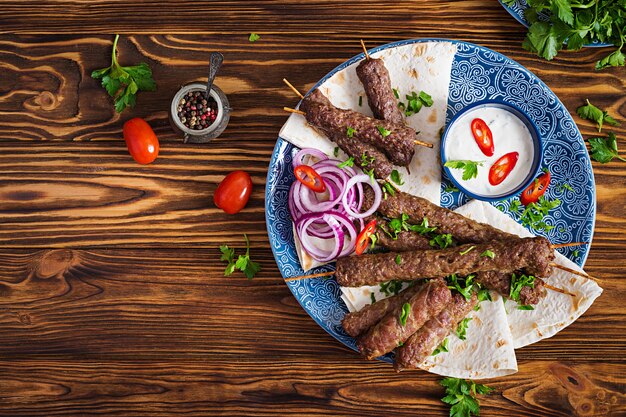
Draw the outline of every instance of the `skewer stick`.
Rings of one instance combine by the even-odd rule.
[[[304,99],[304,96],[290,83],[287,79],[283,78],[283,82],[297,95],[302,99]]]
[[[306,115],[306,113],[305,112],[300,110],[294,109],[288,107],[284,107],[283,110],[288,112],[297,114]]]
[[[553,291],[572,296],[572,297],[576,297],[576,295],[565,290],[560,288],[549,285],[544,283],[544,287]]]
[[[363,40],[361,39],[360,38],[360,42],[362,46],[363,50],[365,56],[368,61],[370,60],[370,57],[368,53]]]
[[[553,249],[578,246],[585,245],[589,244],[589,242],[572,242],[568,243],[554,244],[551,245],[552,249]]]
[[[433,148],[433,144],[432,144],[418,140],[414,140],[414,142],[416,145],[425,146],[423,147]]]
[[[551,263],[550,266],[552,266],[556,268],[573,274],[579,276],[590,279],[591,277],[585,273],[580,272],[575,270],[555,263]]]
[[[297,276],[295,277],[285,278],[285,282],[306,279],[324,277],[329,276],[333,276],[335,273],[335,271],[327,271],[319,273],[308,275]]]

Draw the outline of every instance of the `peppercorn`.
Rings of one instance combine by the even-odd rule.
[[[216,120],[218,112],[216,101],[211,96],[207,99],[203,91],[188,92],[179,100],[177,108],[177,115],[182,124],[188,128],[195,130],[199,130],[208,128]]]

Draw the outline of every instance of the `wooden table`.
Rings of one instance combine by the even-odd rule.
[[[447,416],[438,377],[421,371],[397,375],[389,365],[366,362],[328,335],[303,311],[282,281],[269,247],[264,218],[264,188],[268,163],[279,129],[287,117],[281,109],[297,102],[281,81],[284,76],[305,90],[340,62],[360,52],[360,37],[371,47],[404,38],[439,37],[471,41],[499,51],[523,64],[548,84],[573,115],[586,98],[626,120],[626,80],[624,68],[595,72],[592,64],[606,51],[595,49],[563,54],[549,63],[520,48],[526,31],[493,0],[442,1],[208,1],[3,1],[0,7],[0,414],[10,416],[195,414],[217,416],[253,415],[302,416]],[[586,270],[600,280],[605,292],[582,318],[553,338],[517,351],[519,373],[487,382],[497,391],[481,400],[482,416],[617,416],[626,414],[626,321],[624,272],[626,268],[626,164],[619,162],[594,164],[598,209],[595,235]],[[209,145],[184,145],[168,126],[167,103],[181,84],[206,77],[209,51],[222,50],[226,62],[216,82],[226,92],[234,109],[227,131]],[[136,108],[117,115],[103,89],[89,75],[93,69],[109,66],[112,33],[124,33],[119,45],[121,63],[147,62],[153,69],[159,92],[140,94]],[[129,157],[120,131],[124,120],[143,116],[155,129],[162,145],[158,160],[150,166],[140,166]],[[225,173],[242,167],[252,175],[254,188],[248,207],[236,216],[227,215],[212,205],[212,194]],[[250,282],[240,275],[224,277],[218,245],[242,246],[244,231],[251,238],[253,258],[262,264],[262,272]],[[592,125],[575,118],[585,137],[596,134]],[[256,43],[247,42],[250,31],[262,35]],[[613,130],[625,140],[626,125]]]

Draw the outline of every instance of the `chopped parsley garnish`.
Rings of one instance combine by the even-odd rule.
[[[445,278],[448,283],[448,288],[454,290],[458,291],[462,295],[463,295],[466,301],[470,301],[472,293],[475,287],[477,288],[477,284],[473,282],[475,275],[471,274],[464,278],[459,277],[455,274],[453,274]]]
[[[367,167],[367,166],[375,161],[375,158],[373,157],[368,156],[364,151],[361,156],[361,167]]]
[[[249,42],[253,43],[260,39],[260,35],[259,35],[255,33],[250,33],[249,38]]]
[[[429,242],[430,246],[435,247],[439,247],[440,249],[444,249],[448,247],[453,243],[451,234],[440,234],[432,238]]]
[[[543,219],[549,212],[551,210],[559,206],[561,203],[559,199],[547,200],[545,196],[541,196],[538,201],[528,204],[521,215],[520,219],[524,226],[529,226],[536,230],[548,231],[554,229],[555,226],[547,224]]]
[[[371,249],[375,249],[374,248],[378,239],[378,235],[376,233],[372,233],[374,234],[370,235],[371,243]]]
[[[606,123],[615,126],[620,126],[620,123],[618,122],[606,112],[595,106],[587,99],[587,104],[580,107],[576,110],[578,115],[583,119],[591,120],[596,122],[597,126],[598,132],[601,132],[604,123]]]
[[[519,302],[520,298],[520,293],[524,287],[529,287],[534,288],[535,281],[535,277],[533,275],[519,274],[512,273],[511,278],[511,283],[510,287],[509,298],[514,301]]]
[[[411,310],[411,305],[408,303],[404,303],[402,307],[402,309],[400,317],[400,322],[402,326],[405,326]]]
[[[534,310],[534,307],[531,305],[518,305],[517,308],[519,310]]]
[[[417,225],[409,225],[409,229],[414,232],[416,232],[422,235],[425,235],[431,233],[436,230],[436,227],[430,227],[429,225],[428,218],[424,217],[421,224]]]
[[[402,261],[401,259],[401,255],[399,253],[395,258],[395,263],[398,265],[400,265]]]
[[[384,282],[379,284],[380,292],[381,292],[387,296],[394,295],[396,295],[401,291],[402,287],[402,281],[392,280],[390,281]]]
[[[378,125],[380,126],[376,126],[377,128],[377,129],[382,136],[382,137],[386,137],[390,135],[391,133],[392,132],[386,129],[382,126]]]
[[[607,163],[613,160],[613,158],[617,158],[622,161],[626,162],[625,158],[618,156],[617,138],[613,132],[609,132],[608,137],[606,138],[597,137],[588,139],[591,149],[591,157],[595,160],[601,163]]]
[[[518,212],[520,208],[522,205],[520,200],[516,199],[515,199],[511,201],[511,203],[509,209],[514,212]]]
[[[395,194],[395,189],[392,184],[386,181],[385,181],[382,186],[383,192],[385,196],[385,200],[387,198],[387,194],[394,196]]]
[[[479,302],[486,301],[492,301],[491,294],[490,296],[490,291],[486,288],[480,288],[477,292],[477,298]]]
[[[385,230],[385,233],[390,236],[393,240],[397,240],[399,233],[403,231],[411,231],[416,232],[423,235],[433,232],[437,227],[429,227],[427,218],[423,218],[421,225],[413,225],[408,223],[409,215],[402,213],[401,217],[393,219],[389,221],[388,226],[389,231]]]
[[[223,276],[229,276],[237,269],[244,273],[248,279],[252,279],[261,269],[260,264],[252,261],[251,262],[249,253],[250,249],[250,245],[249,240],[246,234],[243,234],[246,244],[246,255],[239,255],[235,262],[235,251],[226,245],[221,245],[220,250],[222,254],[220,260],[228,263]]]
[[[431,356],[435,356],[443,352],[448,352],[448,338],[445,338],[439,346],[435,349],[431,355]]]
[[[372,291],[370,294],[371,302],[371,304],[373,304],[377,301],[374,293]]]
[[[414,91],[410,94],[404,95],[408,103],[399,102],[398,107],[403,110],[407,117],[417,113],[421,110],[423,106],[427,107],[431,107],[433,104],[433,100],[431,96],[422,90],[419,94]],[[399,94],[396,95],[397,91],[394,94],[398,100]]]
[[[399,185],[403,185],[404,183],[402,180],[401,174],[396,170],[394,169],[391,173],[390,179],[396,184]]]
[[[574,189],[567,183],[563,183],[559,185],[558,188],[562,191],[566,189],[572,192],[574,192]]]
[[[483,395],[492,392],[494,389],[482,384],[477,384],[470,380],[448,377],[439,382],[446,390],[446,396],[441,399],[442,402],[451,405],[450,412],[450,417],[471,417],[472,415],[479,416],[479,402],[476,398],[477,393]]]
[[[459,192],[460,190],[455,186],[451,185],[447,185],[444,190],[444,192]]]
[[[488,258],[493,259],[495,258],[495,254],[494,252],[490,250],[486,250],[479,256],[484,257],[490,257]]]
[[[335,147],[333,151],[333,153],[334,157],[338,157],[339,151],[339,147]]]
[[[580,250],[574,250],[572,253],[573,256],[578,257],[580,252],[578,251]]]
[[[475,246],[471,246],[465,250],[461,252],[460,251],[460,255],[464,255],[468,253],[474,249],[475,249]]]
[[[354,166],[354,157],[350,156],[347,160],[339,164],[338,165],[339,168],[352,167]]]
[[[357,131],[355,129],[351,127],[347,127],[346,133],[348,138],[352,138],[355,132]]]
[[[367,169],[363,169],[364,173],[368,175],[369,176],[372,183],[376,181],[374,172],[374,168],[372,168],[368,170]]]
[[[469,180],[477,177],[478,173],[478,167],[483,165],[484,161],[458,160],[450,160],[445,163],[444,166],[453,169],[462,169],[463,171],[462,180]]]
[[[466,340],[466,336],[467,330],[469,323],[472,319],[473,318],[466,317],[461,321],[457,327],[456,332],[456,333],[460,340]]]
[[[392,88],[393,93],[396,99],[399,99],[399,93],[397,88]]]

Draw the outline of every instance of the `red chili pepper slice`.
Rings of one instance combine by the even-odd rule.
[[[315,192],[320,193],[326,191],[326,186],[321,176],[311,167],[307,165],[299,165],[294,169],[294,173],[297,180],[310,189]]]
[[[502,183],[509,174],[514,168],[518,160],[519,155],[518,152],[511,152],[506,154],[497,160],[490,168],[488,177],[490,184],[494,186]]]
[[[366,249],[369,244],[371,235],[375,232],[376,228],[376,220],[374,219],[366,225],[362,231],[359,234],[357,238],[355,251],[357,255],[361,255]]]
[[[549,171],[545,171],[545,172],[538,176],[531,185],[530,185],[521,193],[520,200],[523,205],[528,205],[537,202],[541,196],[545,194],[546,191],[551,180],[551,175]]]
[[[494,152],[494,144],[492,132],[486,122],[479,118],[475,118],[471,123],[471,127],[472,133],[475,139],[477,144],[483,153],[487,156],[493,156]]]

